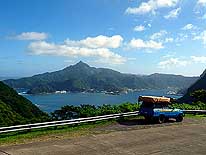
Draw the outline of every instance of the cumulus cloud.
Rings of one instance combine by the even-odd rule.
[[[136,26],[134,27],[134,31],[138,31],[138,32],[146,30],[145,29],[145,27],[141,25]]]
[[[67,40],[62,44],[49,43],[45,41],[38,41],[30,43],[28,47],[28,51],[32,54],[37,55],[52,55],[57,56],[76,57],[80,56],[85,57],[91,57],[96,58],[100,61],[104,60],[111,63],[112,64],[122,64],[126,62],[126,58],[123,57],[111,51],[109,48],[118,48],[123,37],[119,36],[108,37],[104,36],[99,36],[93,38],[89,37],[83,40],[78,41],[72,40]],[[103,42],[99,42],[102,38]]]
[[[196,14],[200,14],[198,15],[205,13],[206,1],[206,0],[197,0],[196,4],[194,8],[194,13]]]
[[[206,30],[205,30],[198,35],[194,36],[193,40],[201,40],[204,45],[206,45]]]
[[[189,24],[185,25],[183,28],[182,26],[182,30],[186,30],[197,29],[195,28],[197,27],[192,24]]]
[[[129,46],[130,48],[145,49],[160,49],[164,48],[164,47],[161,42],[157,42],[152,40],[146,41],[145,41],[141,39],[133,39],[129,42]]]
[[[158,63],[158,67],[162,69],[168,69],[173,67],[186,66],[188,63],[189,65],[189,62],[185,60],[181,60],[180,58],[169,58],[169,59],[162,61]]]
[[[174,41],[177,43],[178,43],[185,41],[187,38],[188,40],[189,35],[184,33],[178,33]],[[178,44],[178,45],[179,45],[180,44]]]
[[[202,6],[206,6],[206,0],[198,0],[197,3],[197,5]]]
[[[206,12],[202,17],[202,19],[206,19]]]
[[[196,63],[201,63],[206,64],[206,56],[191,56],[192,61]]]
[[[176,67],[181,67],[182,65],[182,67],[195,63],[199,63],[206,64],[206,56],[193,56],[187,57],[183,59],[184,58],[170,57],[173,55],[169,56],[168,55],[161,57],[166,60],[164,60],[159,62],[158,64],[158,68],[164,69],[168,69]]]
[[[169,37],[170,38],[165,38],[165,43],[173,42],[175,40],[173,38]]]
[[[148,2],[144,2],[140,3],[141,4],[137,7],[131,7],[127,8],[125,12],[128,14],[144,14],[152,12],[154,13],[157,9],[162,8],[167,8],[176,6],[179,1],[180,0],[149,0]]]
[[[165,43],[170,43],[174,41],[174,39],[170,36],[169,35],[170,33],[165,30],[159,30],[161,31],[152,34],[149,38],[152,40],[156,41],[157,42],[161,42],[162,44]]]
[[[111,37],[100,35],[96,37],[88,37],[85,39],[77,41],[72,40],[68,39],[64,42],[69,46],[84,46],[90,48],[116,48],[120,47],[121,43],[122,43],[123,39],[120,35],[115,35]]]
[[[172,18],[177,18],[179,15],[181,11],[181,8],[176,8],[178,9],[175,9],[169,12],[168,15],[166,15],[163,17],[167,19]]]
[[[48,34],[43,32],[24,32],[20,34],[9,38],[12,38],[10,39],[25,40],[44,40],[48,38]]]
[[[168,32],[164,30],[159,31],[161,32],[157,32],[151,35],[150,38],[150,39],[155,40],[161,39],[163,37],[167,34],[168,34]]]

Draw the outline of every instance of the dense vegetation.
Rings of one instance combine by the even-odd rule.
[[[21,96],[15,91],[11,88],[1,82],[0,83],[0,126],[7,126],[21,124],[39,122],[51,120],[62,120],[76,118],[90,117],[104,115],[119,113],[135,111],[139,110],[140,106],[138,103],[125,103],[118,105],[104,105],[100,106],[88,105],[83,105],[77,106],[69,105],[63,106],[60,110],[56,110],[49,116],[43,112],[37,107],[28,100]],[[193,103],[191,104],[182,104],[174,103],[170,106],[174,108],[187,109],[206,109],[206,90],[196,90],[190,94],[191,99],[192,97]]]
[[[80,61],[80,62],[75,65],[69,66],[62,70],[54,72],[37,75],[31,77],[14,80],[5,80],[4,82],[10,86],[14,88],[25,88],[29,89],[28,93],[32,94],[45,93],[52,93],[59,90],[63,90],[75,92],[88,91],[122,91],[128,89],[162,89],[170,87],[174,88],[183,89],[187,88],[193,83],[197,80],[197,77],[186,77],[178,75],[160,74],[153,74],[148,76],[144,76],[128,74],[124,74],[110,69],[89,67],[90,66]]]
[[[180,102],[185,103],[183,102],[187,103],[191,103],[195,101],[195,98],[192,97],[191,94],[192,93],[197,90],[206,90],[206,70],[205,70],[197,81],[188,88],[185,94],[179,101]],[[205,98],[204,102],[206,100]]]
[[[189,104],[184,103],[180,104],[182,103],[176,103],[172,105],[172,107],[188,110],[206,110],[206,90],[202,89],[201,90],[197,90],[193,92],[190,93],[189,97],[193,102]]]
[[[53,120],[60,120],[76,118],[80,118],[97,116],[104,115],[119,113],[136,111],[139,110],[140,106],[138,103],[131,103],[127,102],[119,105],[107,105],[97,106],[97,107],[93,105],[83,105],[77,106],[69,105],[63,106],[60,110],[56,110],[52,113],[51,114]],[[206,110],[206,91],[204,90],[198,90],[192,93],[191,92],[191,97],[192,97],[194,101],[192,104],[189,104],[183,103],[184,104],[176,103],[175,102],[170,105],[171,108],[175,108],[187,110]]]
[[[28,123],[40,122],[50,120],[58,120],[76,118],[88,117],[111,114],[117,113],[134,111],[139,110],[139,103],[125,103],[118,105],[106,105],[98,106],[90,105],[72,106],[68,105],[63,107],[59,110],[54,111],[50,116],[43,112],[37,107],[28,100],[22,96],[18,95],[17,92],[8,86],[1,82],[0,83],[0,126],[5,126],[21,124]],[[192,82],[193,78],[178,77],[170,74],[170,78],[166,75],[161,75],[162,79],[159,79],[160,75],[156,74],[144,77],[144,79],[149,79],[150,83],[143,80],[141,76],[122,74],[113,70],[105,69],[98,69],[90,67],[81,62],[76,65],[69,67],[63,70],[69,73],[70,75],[73,70],[72,78],[77,80],[68,80],[61,82],[51,84],[40,85],[32,89],[39,92],[38,88],[44,89],[44,91],[55,91],[57,86],[59,89],[63,87],[67,90],[68,89],[75,91],[80,91],[91,88],[90,85],[94,88],[102,90],[116,90],[117,88],[116,84],[122,87],[126,87],[125,82],[127,85],[127,87],[137,88],[138,84],[134,82],[138,79],[142,85],[146,84],[148,88],[157,84],[158,83],[162,84],[165,87],[167,84],[172,86],[175,79],[180,82],[187,79],[188,81],[183,84],[184,86],[187,83]],[[197,89],[199,90],[193,91],[188,95],[193,104],[180,104],[174,103],[170,106],[177,108],[184,109],[206,109],[206,93],[205,89]],[[40,82],[37,80],[44,81],[50,79],[50,81],[58,79],[62,79],[58,71],[53,73],[48,73],[31,77],[33,78],[24,79],[24,84],[30,85],[33,81]],[[202,82],[205,77],[205,73],[197,82]],[[91,74],[96,76],[90,77]],[[31,80],[31,83],[27,81],[27,80]],[[191,86],[194,87],[196,83]],[[45,80],[45,74],[47,78]],[[55,85],[56,87],[50,87]],[[55,75],[54,77],[50,75]],[[87,79],[87,81],[83,80]]]
[[[5,126],[21,124],[28,123],[39,122],[44,121],[49,119],[48,115],[42,111],[28,100],[25,98],[17,94],[17,92],[11,88],[1,82],[0,83],[0,126]]]
[[[118,105],[107,105],[97,106],[97,107],[93,105],[84,105],[76,106],[68,105],[64,106],[59,110],[55,110],[52,114],[51,112],[52,118],[52,119],[57,120],[61,120],[75,118],[80,118],[97,116],[104,115],[113,114],[117,113],[130,112],[134,111],[139,110],[139,104],[135,103],[127,103],[129,102]]]
[[[200,102],[201,101],[197,102],[194,102],[190,104],[182,103],[184,104],[175,103],[171,105],[171,107],[180,109],[189,110],[206,110],[206,103]]]

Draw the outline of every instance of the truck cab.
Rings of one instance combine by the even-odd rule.
[[[184,114],[182,110],[181,109],[177,109],[171,108],[169,106],[171,103],[171,99],[169,98],[164,97],[148,96],[140,96],[138,100],[141,105],[140,108],[140,115],[144,116],[147,121],[151,121],[154,120],[159,122],[157,123],[163,123],[172,118],[176,119],[177,122],[181,122],[183,120]]]

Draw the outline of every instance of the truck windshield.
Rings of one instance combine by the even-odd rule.
[[[154,104],[152,103],[142,102],[141,107],[142,108],[153,108],[154,106]]]
[[[157,103],[153,106],[156,108],[161,108],[168,109],[168,104],[164,103],[159,104],[161,103]]]

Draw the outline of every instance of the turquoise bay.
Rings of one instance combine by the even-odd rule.
[[[124,102],[129,102],[136,103],[139,96],[142,95],[149,95],[162,96],[166,96],[174,98],[178,98],[182,96],[174,95],[169,95],[167,94],[168,90],[166,89],[162,89],[164,90],[145,90],[134,92],[130,92],[126,94],[115,95],[111,95],[102,93],[72,93],[58,94],[30,95],[24,95],[24,96],[35,104],[42,110],[49,113],[55,110],[59,109],[63,106],[68,105],[72,105],[77,106],[83,104],[89,104],[99,106],[99,105],[108,104],[114,105],[115,104],[120,104]]]

